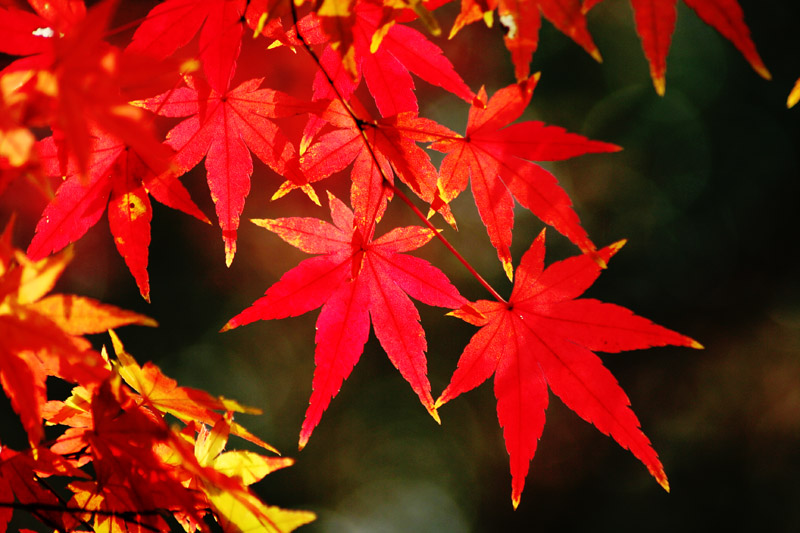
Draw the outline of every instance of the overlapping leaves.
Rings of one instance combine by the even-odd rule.
[[[177,151],[173,161],[179,175],[191,170],[205,157],[208,183],[215,204],[225,246],[226,264],[231,265],[236,251],[236,239],[239,220],[250,185],[250,177],[253,170],[251,150],[266,164],[299,186],[307,182],[296,169],[297,164],[294,147],[282,132],[270,119],[297,114],[308,110],[309,106],[286,94],[270,89],[259,89],[263,79],[252,79],[233,89],[218,91],[210,87],[204,81],[188,77],[186,87],[173,90],[142,102],[142,106],[169,117],[189,117],[167,133],[167,144]]]
[[[72,257],[71,250],[35,262],[11,246],[13,224],[9,224],[0,238],[0,380],[12,406],[19,416],[33,446],[37,446],[44,436],[42,425],[42,407],[47,398],[46,380],[49,375],[74,383],[97,384],[104,376],[103,361],[82,335],[128,324],[156,325],[152,319],[80,296],[49,293]]]
[[[111,332],[115,358],[96,352],[83,336],[130,324],[155,326],[153,319],[81,296],[49,293],[72,256],[71,248],[35,262],[11,246],[12,224],[0,235],[0,381],[27,433],[31,448],[20,452],[4,446],[0,455],[0,531],[6,531],[14,507],[28,510],[46,525],[61,531],[161,531],[170,528],[163,516],[172,515],[189,531],[206,528],[203,517],[210,512],[226,531],[260,530],[284,533],[312,520],[315,515],[302,511],[289,511],[266,505],[247,487],[275,469],[291,465],[292,459],[265,456],[252,452],[223,452],[229,434],[237,435],[269,451],[276,451],[233,420],[232,412],[259,413],[230,399],[215,397],[203,391],[180,386],[149,362],[142,367],[125,351],[117,335]],[[75,384],[70,397],[63,401],[49,399],[46,380],[54,378]],[[68,478],[69,502],[46,480],[54,476]],[[54,440],[45,441],[43,423],[62,430]],[[182,429],[167,423],[168,414],[185,423]]]
[[[46,207],[36,228],[36,233],[27,251],[29,257],[39,260],[81,238],[99,219],[107,207],[109,224],[117,248],[135,279],[143,297],[149,301],[150,288],[147,270],[152,212],[149,196],[151,195],[162,203],[208,222],[205,216],[194,203],[174,173],[162,173],[151,168],[133,147],[100,130],[95,130],[90,140],[90,153],[86,175],[82,174],[75,158],[70,158],[64,166],[56,139],[49,137],[38,143],[38,157],[44,174],[53,177],[65,176],[54,197]]]
[[[84,235],[106,210],[114,240],[145,299],[149,299],[148,250],[152,212],[149,196],[205,221],[178,178],[204,161],[229,266],[237,250],[237,233],[254,172],[252,153],[285,181],[273,198],[299,188],[315,201],[322,181],[349,168],[350,208],[328,192],[332,223],[309,217],[253,220],[292,245],[313,255],[283,275],[258,301],[225,324],[226,330],[259,320],[292,317],[321,307],[317,325],[313,390],[300,433],[300,448],[305,446],[325,410],[359,360],[370,330],[430,415],[439,422],[438,407],[494,375],[498,415],[511,461],[512,501],[517,506],[544,422],[549,391],[640,459],[666,489],[666,476],[623,391],[595,354],[665,345],[700,347],[694,341],[611,304],[579,298],[620,245],[597,249],[556,177],[535,162],[562,160],[585,154],[617,151],[618,147],[535,121],[516,122],[527,108],[538,78],[529,68],[543,16],[599,60],[586,15],[598,0],[463,1],[450,37],[477,20],[502,24],[518,81],[489,95],[470,89],[434,40],[408,24],[419,17],[429,30],[438,26],[430,11],[447,1],[330,0],[292,3],[275,0],[167,0],[149,11],[124,49],[108,44],[105,32],[115,4],[107,0],[87,11],[79,0],[29,1],[33,11],[0,8],[1,51],[20,57],[0,75],[0,193],[16,175],[27,173],[46,189],[51,180],[64,179],[44,209],[27,255],[12,248],[9,229],[0,240],[0,380],[28,435],[32,450],[17,453],[4,447],[0,456],[0,500],[40,507],[37,517],[53,529],[164,530],[163,512],[173,515],[189,532],[201,527],[208,510],[226,531],[288,531],[311,520],[314,515],[267,507],[248,486],[291,460],[223,449],[232,434],[271,451],[270,447],[233,420],[233,412],[254,412],[236,402],[177,385],[152,364],[138,365],[113,333],[114,356],[101,355],[81,336],[132,323],[152,325],[150,319],[77,296],[48,294],[72,253],[64,248]],[[515,201],[566,237],[584,254],[544,268],[544,235],[538,237],[519,265],[511,298],[506,302],[465,262],[467,267],[496,299],[468,303],[438,268],[407,253],[443,235],[421,214],[425,227],[397,227],[375,239],[375,229],[393,199],[400,197],[458,226],[450,205],[469,185],[480,216],[508,278],[513,276],[511,248]],[[270,88],[270,78],[235,79],[246,26],[311,60],[309,101]],[[426,336],[412,299],[445,309],[481,328],[469,342],[448,387],[435,402],[427,375]],[[662,94],[676,0],[631,1],[656,90]],[[685,1],[737,46],[761,75],[768,74],[754,50],[736,0]],[[421,115],[412,74],[470,104],[463,136]],[[48,375],[76,384],[68,400],[47,402]],[[72,499],[62,507],[42,478],[69,476]],[[44,442],[43,421],[66,428],[54,442]],[[285,129],[279,120],[295,116],[307,118],[304,129]],[[438,169],[421,142],[446,155]],[[175,118],[163,144],[155,135],[156,128]],[[53,134],[34,144],[39,131],[43,126]],[[8,510],[0,512],[0,531],[11,517]],[[404,186],[419,198],[409,201]],[[181,424],[166,424],[166,414]]]

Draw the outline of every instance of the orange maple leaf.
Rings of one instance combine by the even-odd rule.
[[[39,261],[32,261],[22,252],[11,246],[11,232],[13,224],[9,223],[0,238],[0,381],[14,409],[19,415],[32,445],[37,445],[43,437],[42,421],[42,407],[46,400],[46,380],[48,376],[55,376],[71,382],[79,382],[85,385],[98,383],[108,375],[109,371],[102,358],[81,335],[100,332],[110,328],[131,324],[155,326],[156,322],[148,317],[101,303],[86,297],[58,294],[47,296],[72,257],[71,249]]]

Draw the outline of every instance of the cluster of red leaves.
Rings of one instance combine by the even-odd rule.
[[[22,452],[3,447],[0,453],[0,531],[5,531],[15,508],[27,510],[47,525],[58,530],[152,531],[169,529],[164,517],[173,516],[189,531],[206,530],[204,516],[210,512],[226,531],[250,530],[254,525],[270,531],[288,531],[313,519],[312,513],[284,510],[263,505],[247,487],[273,470],[293,464],[291,459],[265,456],[245,451],[222,452],[231,433],[275,453],[271,447],[231,420],[233,412],[258,412],[232,401],[178,385],[150,363],[141,368],[125,350],[112,330],[115,358],[94,350],[83,336],[130,324],[157,326],[152,319],[80,296],[49,293],[72,256],[71,249],[35,262],[11,245],[11,224],[0,238],[0,380],[27,433],[31,448]],[[54,377],[75,385],[67,400],[48,400],[46,379]],[[44,424],[60,429],[58,436],[45,441]],[[181,422],[183,427],[167,424],[167,413]],[[56,478],[68,478],[66,489],[59,490]]]
[[[75,296],[47,296],[70,252],[52,256],[83,236],[107,209],[113,239],[145,299],[149,299],[148,252],[152,214],[150,198],[208,222],[178,179],[203,160],[229,266],[236,254],[237,232],[254,169],[252,154],[284,179],[274,198],[298,188],[317,204],[322,180],[351,167],[350,207],[328,193],[332,224],[315,218],[260,219],[252,221],[313,256],[288,272],[249,308],[229,321],[224,330],[259,320],[295,316],[321,307],[317,328],[313,392],[300,435],[301,449],[360,357],[371,326],[385,351],[427,410],[439,422],[438,407],[494,375],[498,414],[511,459],[512,501],[516,507],[543,426],[549,388],[582,417],[632,451],[666,489],[666,476],[624,393],[595,354],[664,345],[700,346],[694,340],[656,325],[620,307],[578,297],[591,285],[620,245],[598,249],[583,228],[568,196],[551,173],[535,163],[619,149],[534,120],[519,122],[539,78],[529,73],[542,15],[599,60],[585,15],[599,0],[463,0],[450,37],[479,18],[491,26],[496,9],[518,81],[492,94],[470,90],[438,45],[408,23],[418,21],[436,35],[440,30],[432,11],[450,0],[381,0],[166,0],[153,8],[122,47],[109,43],[108,24],[117,2],[106,0],[87,10],[81,0],[27,0],[31,8],[0,7],[0,52],[20,57],[0,72],[0,193],[19,173],[58,189],[45,208],[26,254],[12,250],[8,231],[0,249],[0,339],[2,384],[32,443],[28,453],[3,450],[0,465],[0,506],[41,504],[36,516],[56,528],[163,528],[163,511],[172,514],[189,530],[203,526],[202,515],[209,510],[226,530],[289,530],[311,519],[308,513],[275,510],[260,503],[246,486],[288,462],[243,452],[222,452],[230,432],[266,446],[232,421],[230,412],[244,410],[238,404],[177,386],[150,364],[140,369],[114,336],[115,361],[92,350],[82,335],[148,319]],[[511,249],[515,201],[574,243],[583,254],[544,269],[544,233],[519,263],[511,298],[506,301],[464,262],[495,299],[467,302],[439,269],[408,254],[435,237],[457,253],[401,190],[406,186],[430,212],[457,226],[450,204],[469,184],[480,215],[508,279],[515,279]],[[435,402],[427,376],[425,332],[410,296],[480,327],[466,348],[449,386]],[[262,55],[281,45],[310,58],[315,68],[308,100],[264,86],[266,77],[237,80],[237,65],[245,34],[254,32]],[[656,90],[662,93],[677,0],[631,1]],[[685,0],[701,17],[733,42],[761,75],[769,76],[755,50],[736,0]],[[470,105],[464,135],[420,115],[412,74],[464,100]],[[400,196],[427,226],[395,228],[375,239],[375,230],[390,201]],[[91,461],[96,477],[71,483],[72,498],[64,504],[43,480],[49,476],[88,477],[82,467]],[[46,376],[54,376],[76,384],[71,399],[47,402]],[[42,420],[69,428],[53,442],[43,445]],[[302,135],[282,127],[281,118],[304,117]],[[438,169],[421,143],[446,155]],[[167,412],[185,424],[179,429],[164,423]],[[162,143],[155,126],[173,124]]]

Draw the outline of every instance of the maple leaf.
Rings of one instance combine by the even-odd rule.
[[[155,6],[135,32],[127,51],[143,52],[158,58],[165,58],[171,55],[179,48],[189,43],[196,34],[200,32],[198,57],[203,66],[206,77],[211,87],[219,93],[225,93],[234,74],[236,62],[241,48],[241,41],[244,28],[242,22],[247,2],[243,0],[168,0]]]
[[[366,82],[380,112],[385,117],[408,111],[418,112],[418,105],[413,92],[414,86],[409,71],[426,81],[448,91],[469,103],[475,99],[475,93],[465,84],[441,49],[416,30],[402,24],[391,24],[384,21],[380,7],[370,2],[359,2],[355,11],[357,24],[353,28],[356,38],[356,54]]]
[[[283,0],[248,0],[245,14],[245,18],[249,27],[254,30],[253,38],[263,35],[267,38],[277,42],[288,46],[293,49],[301,44],[294,35],[287,33],[283,26],[281,18],[291,12],[292,8],[292,4]]]
[[[142,368],[131,355],[126,352],[119,338],[114,331],[109,330],[117,360],[117,370],[126,383],[142,396],[143,403],[155,411],[171,414],[186,424],[192,421],[213,426],[224,416],[216,411],[261,414],[260,410],[244,406],[230,399],[215,397],[204,391],[187,387],[178,386],[176,381],[164,375],[157,366],[147,361]],[[273,452],[278,453],[274,448],[256,437],[236,422],[229,422],[234,434]]]
[[[154,321],[142,315],[101,304],[92,299],[69,295],[53,295],[43,298],[52,288],[71,258],[69,251],[34,262],[20,252],[13,249],[10,243],[11,223],[0,238],[0,380],[14,410],[18,413],[32,445],[37,445],[44,434],[41,426],[42,408],[46,401],[46,378],[52,375],[70,382],[79,382],[86,385],[98,383],[109,374],[103,360],[80,335],[127,324],[156,325]]]
[[[581,8],[580,0],[461,0],[461,12],[456,19],[450,33],[451,39],[466,25],[482,19],[491,27],[494,19],[493,12],[496,8],[500,24],[505,28],[504,42],[511,55],[517,81],[525,81],[530,75],[530,64],[532,57],[538,46],[541,15],[548,19],[553,25],[583,48],[597,61],[601,61],[601,56],[588,31],[585,13]]]
[[[322,305],[317,326],[313,390],[300,435],[299,448],[304,447],[326,408],[359,359],[368,336],[371,321],[382,347],[433,417],[438,420],[430,392],[425,359],[426,342],[417,311],[408,295],[429,305],[451,308],[460,307],[465,301],[441,271],[422,259],[400,254],[420,247],[434,236],[432,229],[411,226],[395,229],[377,239],[372,240],[372,231],[361,227],[351,210],[329,193],[329,200],[333,224],[311,218],[292,218],[272,220],[252,220],[257,224],[275,233],[287,242],[308,253],[323,254],[306,260],[288,272],[249,308],[233,318],[223,327],[224,331],[261,319],[277,319],[301,315]]]
[[[656,92],[663,96],[665,89],[666,61],[677,16],[676,5],[678,0],[631,0],[637,32],[640,37],[643,49],[650,66],[650,73]],[[744,21],[744,16],[741,8],[736,0],[684,0],[685,4],[692,9],[707,24],[713,27],[736,47],[759,75],[766,79],[770,79],[771,75],[762,61],[750,36],[750,32]],[[588,11],[602,0],[586,0],[583,7],[584,12]]]
[[[76,158],[72,156],[64,169],[56,140],[51,136],[38,143],[38,154],[44,173],[49,176],[66,176],[50,203],[45,208],[27,252],[32,259],[39,259],[59,250],[82,237],[99,219],[107,207],[110,228],[118,251],[125,261],[139,288],[141,294],[148,302],[150,295],[149,277],[147,271],[152,211],[148,193],[165,205],[180,210],[205,222],[210,222],[191,199],[188,192],[172,173],[161,174],[148,166],[138,151],[117,138],[95,128],[90,143],[90,157],[87,176],[83,176]]]
[[[479,385],[493,375],[498,417],[509,455],[512,478],[512,501],[515,509],[519,503],[526,476],[544,426],[549,388],[572,410],[634,454],[667,491],[669,486],[662,465],[629,405],[629,399],[594,351],[615,352],[658,346],[673,345],[701,348],[700,344],[688,337],[654,324],[623,307],[590,299],[577,299],[598,277],[602,268],[586,254],[554,263],[544,270],[544,229],[523,257],[517,270],[517,278],[508,302],[481,300],[453,314],[481,328],[472,338],[462,354],[449,384],[435,403],[438,407]],[[624,245],[623,241],[597,251],[598,255],[606,262]]]
[[[454,139],[460,136],[433,121],[419,117],[413,112],[405,112],[395,116],[374,120],[359,118],[369,116],[356,99],[351,99],[348,110],[339,100],[332,101],[321,117],[337,129],[321,136],[317,142],[309,147],[300,159],[301,168],[309,182],[316,182],[344,169],[352,162],[351,182],[351,202],[357,219],[364,229],[381,219],[392,191],[385,188],[384,179],[393,185],[395,174],[415,192],[420,198],[440,212],[451,225],[456,224],[447,204],[439,196],[438,184],[439,176],[427,153],[415,143],[450,138]],[[286,183],[280,192],[293,187],[292,183]],[[359,116],[354,118],[354,110],[359,111]]]
[[[355,24],[353,8],[357,0],[322,0],[316,12],[321,28],[330,39],[331,48],[336,50],[343,66],[349,74],[355,78],[357,70],[355,55],[353,28]]]
[[[432,148],[447,153],[440,167],[440,189],[443,200],[448,203],[460,194],[471,180],[473,194],[479,213],[508,277],[512,278],[510,247],[512,238],[514,200],[568,238],[584,252],[592,254],[596,249],[583,228],[567,194],[558,184],[556,178],[546,170],[530,161],[557,161],[588,153],[611,152],[621,149],[615,145],[587,139],[579,135],[567,132],[562,128],[532,121],[508,125],[522,114],[529,102],[538,79],[535,75],[522,83],[511,85],[496,92],[484,107],[473,105],[470,109],[466,132],[463,138],[444,139],[433,144]],[[484,102],[487,96],[482,88],[478,98]]]
[[[250,186],[250,177],[253,171],[251,152],[276,172],[301,187],[307,181],[299,171],[294,147],[271,118],[285,117],[316,109],[313,105],[276,90],[259,88],[263,79],[251,79],[232,89],[221,92],[207,86],[200,78],[186,76],[187,86],[137,103],[146,108],[168,117],[189,117],[170,130],[167,135],[167,144],[177,151],[173,160],[179,175],[189,171],[205,157],[208,184],[214,201],[225,246],[226,265],[230,266],[236,251],[236,238],[239,221]],[[312,188],[302,188],[315,199]]]
[[[298,23],[298,32],[309,44],[328,43],[319,59],[321,69],[316,74],[313,86],[315,99],[331,99],[340,98],[348,102],[363,77],[381,115],[386,117],[405,112],[418,112],[419,106],[414,92],[415,88],[411,72],[429,83],[442,88],[470,103],[475,99],[475,94],[466,84],[440,48],[415,29],[398,23],[390,17],[391,10],[376,2],[360,1],[355,4],[347,18],[347,24],[341,31],[348,32],[351,45],[350,57],[343,60],[335,42],[328,42],[323,21],[330,18],[311,14]],[[333,80],[336,91],[331,87],[329,80]]]

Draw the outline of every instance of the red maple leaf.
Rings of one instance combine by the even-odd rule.
[[[596,249],[583,228],[567,194],[558,184],[556,178],[546,170],[530,161],[557,161],[588,153],[611,152],[621,149],[615,145],[587,139],[579,135],[567,132],[562,128],[531,121],[508,125],[520,116],[530,100],[539,76],[535,76],[518,84],[513,84],[496,92],[484,107],[473,105],[470,110],[466,132],[463,138],[444,139],[433,144],[432,148],[448,153],[440,166],[441,194],[445,202],[449,202],[461,193],[471,179],[472,191],[479,213],[508,276],[512,278],[510,247],[512,238],[514,200],[567,237],[585,253],[593,253]],[[478,97],[482,102],[487,100],[483,88]]]
[[[109,225],[117,248],[135,279],[143,297],[149,301],[149,278],[147,270],[152,210],[148,193],[165,205],[180,210],[205,222],[210,222],[191,199],[188,192],[172,173],[160,174],[149,167],[137,151],[113,136],[94,128],[89,146],[90,156],[87,176],[82,176],[76,157],[71,157],[64,169],[55,137],[49,137],[38,143],[38,154],[44,173],[49,176],[67,176],[52,200],[45,208],[27,252],[32,259],[37,260],[59,250],[82,237],[99,219],[108,206]]]
[[[219,93],[226,91],[235,71],[236,61],[240,52],[242,35],[244,30],[243,18],[247,2],[243,0],[168,0],[157,5],[148,13],[147,17],[137,29],[127,50],[146,53],[160,59],[170,56],[179,48],[189,43],[196,34],[200,32],[198,57],[202,63],[206,77],[211,87]]]
[[[665,91],[666,60],[675,26],[677,16],[676,5],[678,0],[631,0],[637,31],[641,39],[643,49],[649,63],[651,76],[655,89],[659,95],[663,95]],[[700,18],[734,44],[757,73],[766,79],[770,79],[771,75],[763,63],[750,36],[750,32],[744,21],[744,16],[741,8],[736,0],[684,0],[685,4],[695,11]],[[602,0],[586,0],[583,7],[585,13]]]
[[[262,161],[291,182],[299,185],[307,182],[298,169],[294,147],[271,118],[290,116],[311,110],[310,105],[282,92],[270,89],[258,89],[264,79],[251,79],[232,89],[221,92],[207,86],[200,78],[186,77],[188,85],[141,102],[142,106],[164,116],[175,117],[188,117],[167,133],[167,144],[177,151],[173,160],[179,175],[188,172],[205,157],[208,183],[216,209],[225,244],[226,264],[230,265],[235,255],[237,231],[245,200],[250,188],[250,177],[253,171],[251,151]]]
[[[572,410],[634,454],[664,488],[669,489],[662,465],[629,405],[629,399],[594,351],[614,352],[666,345],[676,345],[702,348],[696,341],[635,315],[626,308],[592,299],[577,299],[598,277],[602,268],[586,254],[555,263],[544,269],[544,230],[520,261],[514,287],[508,302],[482,300],[453,314],[481,328],[472,338],[462,355],[450,383],[436,402],[436,408],[479,385],[493,375],[498,417],[510,457],[513,506],[518,506],[528,470],[544,427],[549,388]],[[606,262],[624,245],[624,240],[596,252]]]
[[[340,52],[334,53],[330,42],[320,57],[320,68],[314,82],[314,99],[326,99],[341,98],[346,101],[350,99],[362,76],[382,116],[386,117],[403,112],[418,112],[419,106],[414,92],[415,86],[411,76],[412,72],[427,82],[440,87],[470,103],[474,100],[475,94],[466,84],[441,49],[418,31],[403,24],[396,24],[389,16],[391,11],[379,3],[367,1],[356,2],[345,29],[352,34],[352,72],[348,72],[347,63],[343,64]],[[321,43],[326,41],[325,28],[321,20],[340,17],[322,17],[312,13],[298,24],[300,33],[309,43]],[[335,82],[338,94],[330,87],[329,78]]]
[[[377,239],[372,239],[372,230],[365,231],[345,204],[329,194],[333,225],[315,218],[293,218],[252,221],[275,233],[289,243],[308,253],[323,254],[303,261],[267,290],[264,296],[225,325],[224,331],[261,319],[278,319],[302,314],[322,306],[317,325],[313,390],[300,435],[299,448],[304,447],[326,408],[359,359],[368,336],[371,321],[377,337],[392,362],[410,384],[429,413],[438,420],[430,392],[425,359],[426,342],[417,311],[408,295],[429,305],[451,308],[462,306],[465,301],[443,273],[422,259],[399,253],[419,248],[434,236],[433,230],[414,226],[397,228]]]

